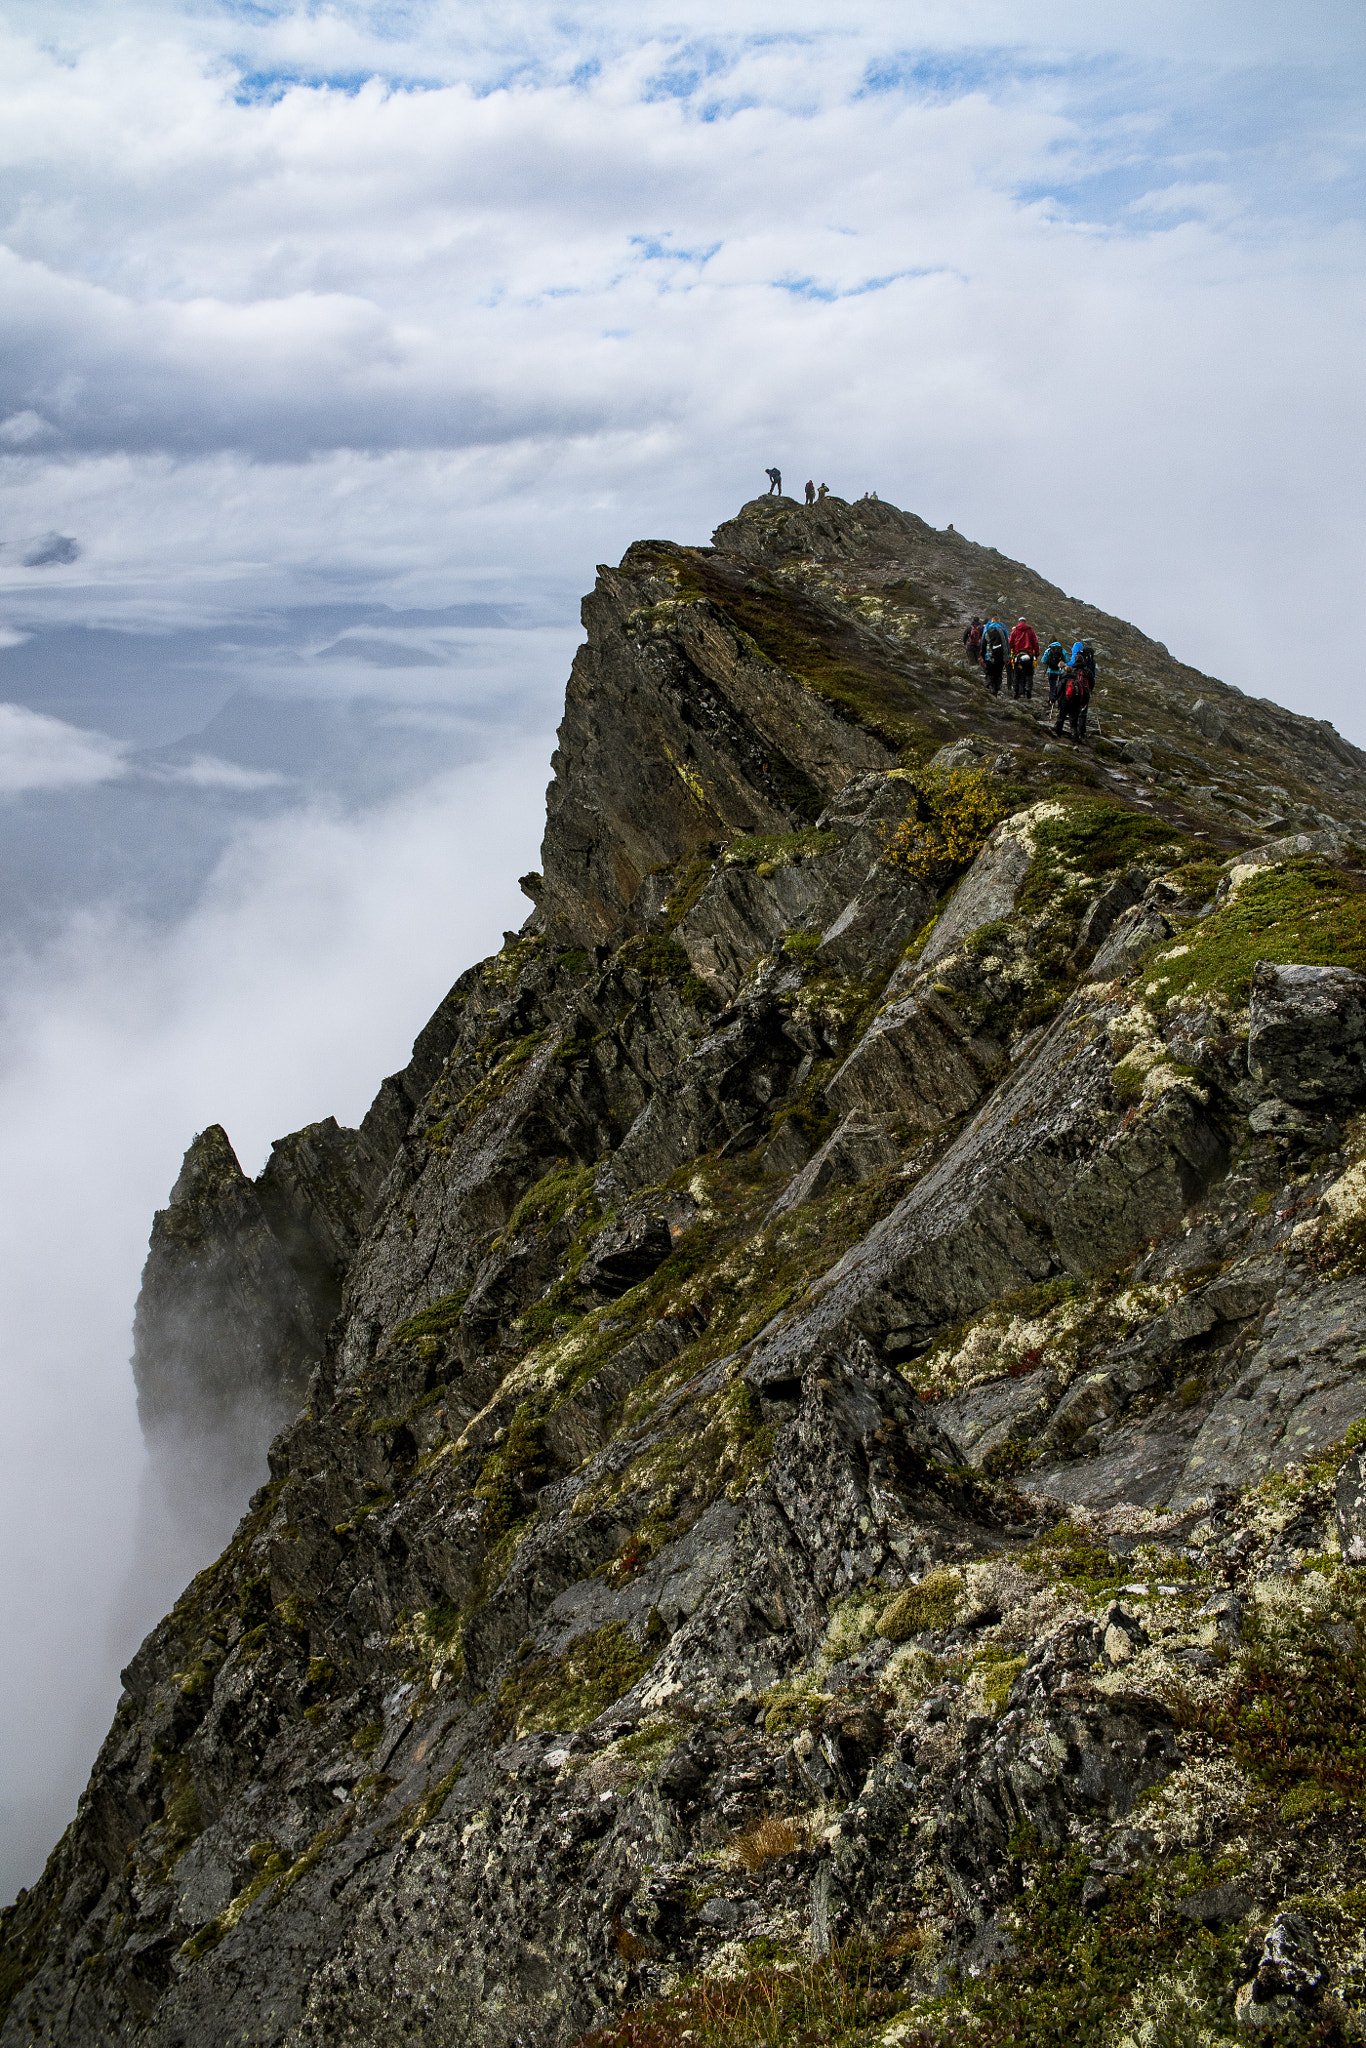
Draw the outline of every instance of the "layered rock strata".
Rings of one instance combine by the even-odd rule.
[[[233,1541],[144,1642],[76,1817],[39,1883],[5,1916],[7,2043],[569,2043],[772,2035],[864,2041],[1222,2039],[1265,2025],[1354,2039],[1366,1951],[1366,1777],[1348,1728],[1364,1697],[1360,1426],[1366,1415],[1366,898],[1363,757],[1323,726],[1239,695],[997,556],[882,504],[758,502],[719,530],[712,550],[643,542],[599,577],[572,677],[527,927],[457,985],[365,1130],[297,1133],[248,1184],[220,1131],[200,1137],[155,1236],[139,1318],[139,1381],[148,1418],[260,1384],[282,1403],[308,1378]],[[1096,641],[1103,680],[1091,749],[1056,744],[1034,706],[989,700],[960,656],[966,617],[1011,608]]]

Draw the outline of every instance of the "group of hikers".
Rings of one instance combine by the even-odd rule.
[[[1088,709],[1095,683],[1095,654],[1090,644],[1077,639],[1069,654],[1055,637],[1041,653],[1039,639],[1025,617],[1021,617],[1008,635],[1003,623],[993,618],[983,621],[975,615],[961,636],[971,661],[982,664],[986,688],[999,697],[1008,667],[1012,697],[1033,699],[1036,666],[1041,664],[1048,681],[1048,704],[1057,714],[1054,732],[1060,736],[1067,725],[1075,741],[1085,740]]]
[[[1088,709],[1096,680],[1095,653],[1091,645],[1077,638],[1069,654],[1055,637],[1041,653],[1039,638],[1023,616],[1009,633],[995,617],[984,621],[975,615],[961,636],[971,661],[982,666],[987,690],[999,697],[1008,667],[1013,699],[1033,699],[1036,667],[1041,664],[1048,683],[1048,706],[1057,713],[1053,730],[1059,737],[1068,726],[1075,741],[1085,741]],[[807,480],[804,499],[808,506],[826,499],[829,487]],[[782,495],[782,474],[776,466],[767,468],[770,495]]]

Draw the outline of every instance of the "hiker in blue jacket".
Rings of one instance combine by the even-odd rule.
[[[1048,702],[1051,707],[1056,703],[1065,656],[1064,648],[1055,637],[1045,649],[1041,658],[1043,668],[1048,681]]]

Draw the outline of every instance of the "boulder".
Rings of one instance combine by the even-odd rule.
[[[1353,1100],[1366,1093],[1366,978],[1344,967],[1276,964],[1260,960],[1254,968],[1248,1046],[1248,1072],[1274,1096],[1290,1104],[1314,1104]]]

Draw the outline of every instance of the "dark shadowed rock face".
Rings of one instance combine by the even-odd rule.
[[[148,1440],[270,1461],[231,1543],[142,1644],[72,1827],[5,1921],[4,2044],[427,2044],[560,2048],[645,2006],[649,2041],[695,2037],[716,1996],[740,2045],[762,2011],[796,2040],[1098,2039],[1232,2039],[1238,2026],[1355,2027],[1366,1885],[1362,1632],[1360,1424],[1366,1419],[1366,1126],[1360,1114],[1363,759],[1327,728],[1241,697],[997,555],[880,503],[751,504],[704,549],[640,542],[587,600],[526,928],[456,984],[356,1132],[327,1121],[282,1139],[253,1183],[217,1127],[198,1136],[151,1240],[134,1359]],[[1097,743],[1059,747],[1031,707],[987,698],[961,655],[965,619],[990,609],[1098,645]]]

